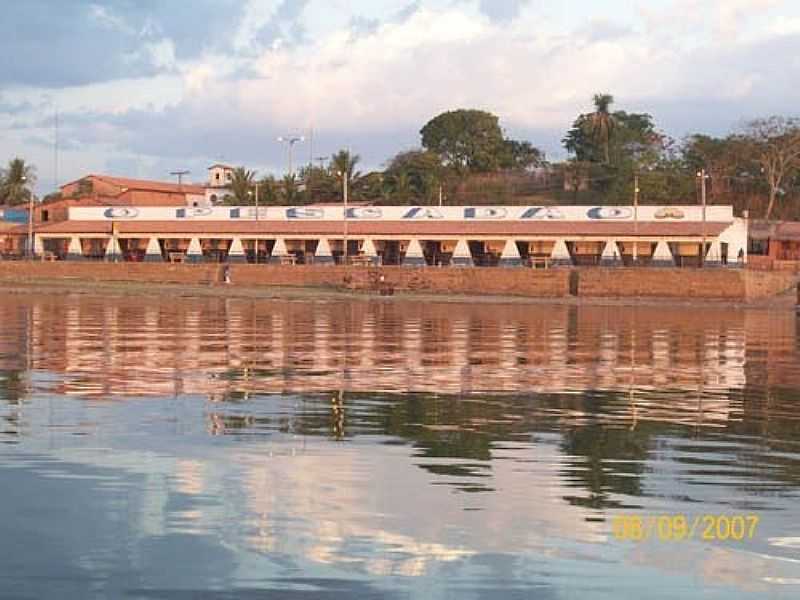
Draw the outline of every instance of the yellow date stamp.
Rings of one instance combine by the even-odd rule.
[[[661,515],[615,515],[612,519],[612,533],[615,539],[641,542],[649,540],[669,542],[692,541],[740,541],[754,539],[760,518],[757,514],[704,514],[696,515],[674,514],[663,514]]]

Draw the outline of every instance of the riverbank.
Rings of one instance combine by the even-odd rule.
[[[519,268],[429,268],[253,265],[237,264],[228,266],[229,283],[225,284],[225,266],[213,264],[200,265],[135,263],[0,262],[0,290],[10,294],[35,290],[42,293],[53,293],[158,294],[183,296],[214,296],[244,298],[328,299],[360,297],[415,299],[425,301],[603,304],[683,304],[693,306],[703,303],[755,306],[796,306],[797,276],[791,273],[754,271],[743,269],[600,268],[535,270]]]

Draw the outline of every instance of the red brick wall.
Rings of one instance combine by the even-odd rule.
[[[580,269],[578,295],[585,297],[699,298],[729,300],[751,300],[777,295],[795,286],[796,277],[787,272],[770,272],[740,269],[664,269],[660,268],[646,269],[639,268],[629,269],[618,268],[610,269]]]
[[[439,294],[517,295],[526,297],[555,298],[570,296],[570,278],[577,278],[577,294],[583,297],[629,298],[633,297],[687,299],[695,298],[743,301],[775,296],[797,286],[797,275],[784,271],[754,271],[743,269],[661,269],[589,268],[577,270],[561,269],[544,270],[492,268],[436,268],[309,266],[245,265],[230,265],[232,285],[334,288],[377,293],[383,288]],[[222,283],[222,265],[206,264],[197,265],[150,263],[55,262],[0,262],[0,280],[7,282],[56,279],[95,281],[124,281],[140,283],[180,283],[194,285],[207,285]]]
[[[534,297],[562,297],[569,294],[569,272],[565,270],[536,271],[528,269],[474,268],[426,268],[384,267],[380,268],[327,266],[296,266],[292,267],[247,265],[235,265],[232,269],[232,282],[254,285],[311,286],[341,287],[353,290],[376,291],[388,287],[398,291],[415,291],[435,293],[514,295]],[[380,281],[382,275],[385,281]]]
[[[377,292],[383,287],[390,287],[397,291],[411,290],[436,293],[479,294],[504,294],[537,297],[561,297],[569,294],[569,272],[565,270],[496,269],[422,268],[387,267],[381,268],[324,266],[231,265],[231,277],[233,285],[311,287],[326,287]],[[201,284],[217,283],[222,280],[222,266],[207,264],[195,265],[171,264],[77,262],[0,262],[0,280],[80,279],[90,281],[120,281]],[[381,273],[384,278],[383,283],[379,280]]]

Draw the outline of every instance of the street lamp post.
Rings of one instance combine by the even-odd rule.
[[[708,177],[704,168],[697,174],[701,181],[701,193],[702,209],[701,254],[700,266],[705,267],[706,241],[706,181]]]
[[[634,240],[632,254],[633,265],[635,266],[638,261],[638,214],[639,194],[640,190],[639,185],[639,178],[637,173],[634,177]]]
[[[28,238],[27,253],[29,258],[32,259],[33,257],[33,205],[34,207],[33,199],[33,195],[32,191],[29,195],[28,220]],[[23,185],[27,183],[27,177],[22,174],[21,181]]]
[[[292,153],[293,145],[296,143],[306,141],[304,136],[287,135],[285,136],[279,136],[276,140],[282,143],[286,143],[288,147],[288,174],[291,175],[292,173]]]
[[[348,184],[348,174],[346,170],[339,172],[343,182],[343,247],[343,261],[346,266],[348,260]]]
[[[255,216],[255,220],[258,221],[259,219],[259,183],[257,180],[255,183],[255,192],[251,191],[248,191],[248,194],[254,197]],[[256,265],[259,261],[258,257],[259,247],[259,241],[260,241],[257,237],[254,242],[255,254],[255,259]]]

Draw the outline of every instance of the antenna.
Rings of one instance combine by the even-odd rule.
[[[182,177],[185,175],[189,174],[191,172],[188,170],[178,170],[170,172],[170,175],[177,176],[178,180],[178,185],[182,185]]]

